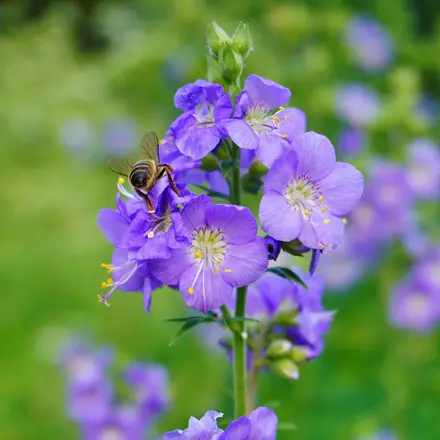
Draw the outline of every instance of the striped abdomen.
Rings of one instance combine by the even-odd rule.
[[[148,160],[143,160],[145,161],[140,161],[135,164],[129,176],[130,183],[136,188],[140,189],[144,189],[148,190],[155,184],[156,180],[157,168],[155,162]]]

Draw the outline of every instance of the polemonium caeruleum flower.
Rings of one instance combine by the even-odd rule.
[[[389,33],[379,22],[363,17],[356,16],[352,18],[348,23],[345,29],[344,39],[348,46],[353,61],[361,68],[368,71],[375,71],[382,70],[390,65],[394,57],[394,43]]]
[[[116,118],[116,117],[108,120],[105,124],[102,130],[101,136],[102,150],[108,155],[124,155],[138,147],[140,134],[139,129],[135,121],[127,118]]]
[[[176,430],[165,434],[162,439],[165,440],[260,440],[275,440],[278,421],[276,414],[271,410],[263,407],[259,407],[250,413],[248,417],[244,416],[230,423],[224,431],[217,427],[217,419],[224,414],[213,411],[209,411],[199,420],[193,417],[190,418],[188,428],[184,430]]]
[[[205,156],[217,146],[222,138],[226,138],[227,134],[223,126],[223,121],[231,116],[232,110],[232,103],[229,95],[225,93],[222,86],[217,84],[213,84],[203,80],[197,80],[195,83],[189,84],[178,90],[174,98],[175,106],[185,112],[173,123],[174,129],[175,143],[180,152],[190,157],[195,160],[200,159]]]
[[[419,138],[415,140],[408,146],[407,153],[407,175],[409,185],[415,196],[423,199],[436,198],[440,192],[440,147],[432,141],[428,139]]]
[[[257,237],[257,224],[252,214],[247,208],[230,205],[214,205],[209,196],[203,195],[191,200],[182,212],[182,219],[190,238],[190,244],[173,250],[168,260],[155,260],[151,262],[151,268],[153,275],[166,284],[171,285],[178,285],[186,303],[191,307],[205,312],[219,307],[227,302],[233,296],[233,287],[244,286],[253,282],[263,273],[267,266],[268,258],[264,239]]]
[[[289,101],[291,94],[289,89],[270,80],[251,74],[246,80],[244,90],[237,98],[236,108],[234,118],[226,122],[227,131],[232,140],[241,148],[255,150],[257,158],[268,167],[286,150],[294,139],[305,132],[306,126],[305,114],[300,109],[282,107]]]
[[[337,89],[335,97],[335,111],[338,117],[344,121],[355,127],[364,127],[375,123],[378,118],[380,112],[381,106],[380,98],[374,90],[363,84],[359,83],[347,83]]]
[[[414,276],[417,281],[418,285],[424,286],[427,290],[440,292],[440,248],[437,244],[437,247],[433,246],[431,249],[426,252],[426,254],[417,261],[413,269]],[[440,297],[440,294],[437,295]]]
[[[276,239],[287,242],[297,238],[306,246],[313,249],[335,247],[341,241],[344,227],[344,216],[353,210],[359,201],[363,190],[363,178],[361,173],[348,163],[336,162],[334,147],[326,137],[310,131],[293,142],[293,149],[280,157],[273,165],[265,179],[263,196],[259,213],[263,230]]]
[[[416,279],[412,279],[407,282],[405,282],[398,286],[390,299],[389,308],[389,318],[392,324],[399,328],[404,328],[420,332],[429,332],[439,323],[440,317],[440,297],[438,289],[431,289],[427,286]]]
[[[347,157],[353,157],[359,155],[365,147],[365,134],[363,130],[359,128],[347,128],[342,130],[339,136],[338,143],[338,151],[343,155]]]

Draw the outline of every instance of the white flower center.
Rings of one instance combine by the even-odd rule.
[[[106,428],[101,432],[99,436],[99,440],[124,440],[124,436],[123,435],[119,429],[115,427],[110,427]]]
[[[283,193],[286,200],[293,210],[300,211],[305,215],[309,215],[310,211],[323,201],[320,199],[314,184],[304,177],[292,179],[284,189]]]
[[[279,111],[271,115],[271,112],[269,112],[267,106],[264,104],[257,103],[251,106],[250,106],[244,118],[257,134],[264,135],[272,133],[277,131],[281,122],[279,115],[278,117]],[[280,135],[286,139],[287,135]],[[288,115],[286,114],[283,119],[285,119]]]
[[[150,226],[144,235],[149,238],[153,238],[156,233],[167,232],[172,225],[172,220],[170,214],[171,207],[169,205],[165,213],[161,216],[157,216],[154,214],[152,214],[153,220],[150,222]]]
[[[214,115],[214,105],[210,105],[202,104],[197,107],[197,108],[194,114],[196,118],[198,127],[202,127],[207,128],[213,126],[215,122]]]

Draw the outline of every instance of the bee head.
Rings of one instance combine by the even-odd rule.
[[[147,182],[147,172],[144,170],[135,170],[130,176],[130,182],[133,186],[133,187],[142,189],[146,186]]]

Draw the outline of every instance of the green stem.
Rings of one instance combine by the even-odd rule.
[[[259,358],[260,356],[260,349],[254,349],[253,356],[254,360],[251,368],[249,382],[249,389],[247,399],[247,412],[249,413],[253,411],[255,406],[256,396],[258,384],[258,377],[261,363]]]
[[[247,413],[246,407],[247,389],[246,354],[245,329],[245,321],[243,320],[237,322],[238,328],[233,334],[234,367],[234,389],[235,411],[235,419]],[[247,286],[237,289],[236,309],[235,314],[236,317],[244,317],[245,315],[246,298]]]

